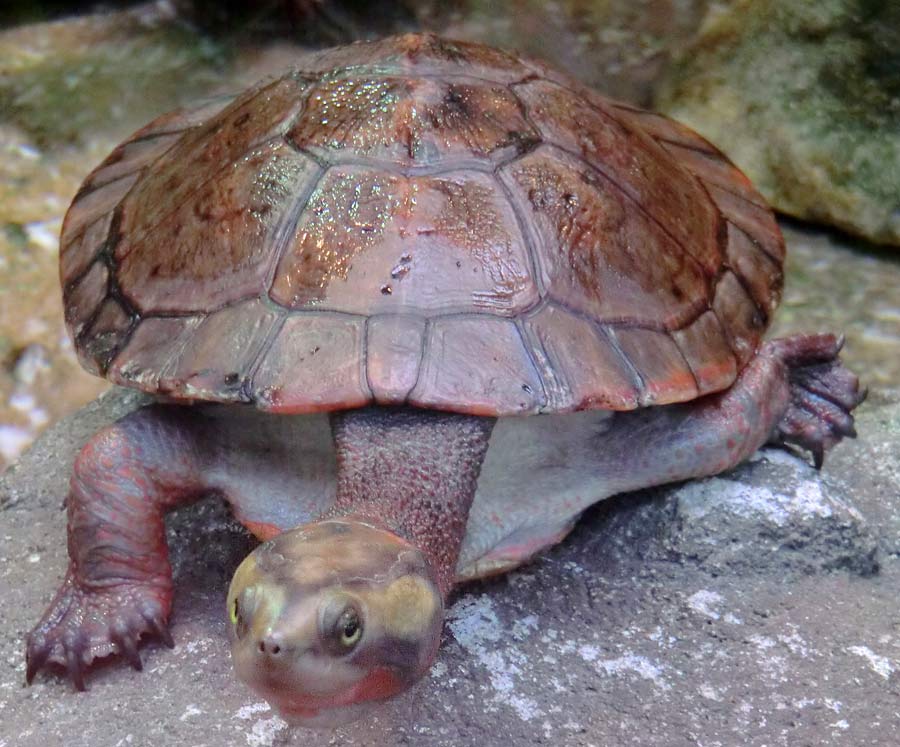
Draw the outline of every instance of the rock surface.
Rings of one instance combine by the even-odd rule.
[[[777,209],[791,215],[836,226],[879,243],[900,245],[900,110],[900,3],[865,0],[740,0],[713,14],[663,84],[658,103],[665,111],[702,133],[729,154]]]
[[[821,475],[785,452],[765,449],[747,465],[717,478],[619,497],[592,510],[562,545],[506,578],[465,587],[450,607],[442,652],[429,678],[371,720],[333,732],[293,731],[231,677],[223,602],[230,573],[252,545],[245,532],[213,501],[176,513],[168,524],[177,589],[173,616],[174,652],[152,644],[143,647],[145,670],[139,674],[116,662],[93,670],[88,694],[75,694],[63,680],[42,675],[33,687],[24,689],[23,639],[56,588],[65,567],[65,516],[60,508],[69,469],[77,449],[97,428],[137,405],[140,397],[117,390],[48,431],[0,485],[0,746],[164,745],[490,745],[529,744],[679,747],[690,745],[843,745],[888,747],[897,743],[900,654],[900,402],[876,394],[859,415],[860,440],[836,448]]]

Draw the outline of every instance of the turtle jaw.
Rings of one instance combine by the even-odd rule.
[[[288,723],[311,728],[329,728],[339,726],[361,718],[392,696],[405,690],[408,685],[395,673],[383,667],[368,672],[365,667],[347,663],[338,664],[309,650],[300,653],[288,652],[289,662],[273,664],[247,647],[233,646],[233,657],[237,676],[255,692],[269,702]]]
[[[259,546],[238,568],[232,581],[227,601],[232,634],[232,653],[237,676],[268,701],[291,723],[316,727],[334,726],[359,718],[380,703],[406,690],[429,669],[438,649],[443,616],[443,601],[433,571],[420,550],[391,532],[360,521],[337,519],[307,524],[280,535]]]

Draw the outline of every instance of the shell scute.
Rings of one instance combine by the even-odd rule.
[[[127,338],[134,322],[134,315],[116,299],[109,296],[99,307],[84,335],[85,342],[78,347],[79,359],[88,369],[100,371],[107,369],[111,360]]]
[[[205,317],[197,316],[181,317],[153,317],[143,319],[111,363],[106,374],[115,383],[140,389],[145,391],[167,393],[164,387],[160,386],[160,379],[166,377],[171,368],[170,362],[179,359],[192,333]]]
[[[106,246],[112,223],[113,211],[107,211],[93,222],[83,228],[77,237],[70,239],[68,243],[61,243],[60,250],[60,279],[64,288],[84,273],[92,263],[97,256]]]
[[[619,328],[611,332],[623,355],[641,378],[641,391],[639,401],[641,405],[658,405],[681,401],[698,396],[698,389],[695,377],[678,347],[668,333],[656,330],[636,328]],[[693,396],[685,397],[685,392],[691,392]]]
[[[151,230],[188,200],[193,193],[230,169],[238,169],[241,162],[255,147],[283,134],[292,118],[301,110],[305,85],[288,76],[259,89],[255,89],[237,99],[207,123],[187,130],[153,171],[152,178],[143,178],[123,205],[122,231],[125,236],[137,238]],[[131,246],[117,248],[117,257],[127,256]]]
[[[288,317],[265,352],[253,377],[252,390],[258,406],[262,409],[280,413],[307,413],[362,406],[372,401],[363,366],[365,334],[363,319],[344,315],[301,313]]]
[[[544,80],[536,80],[514,87],[517,94],[526,105],[544,140],[579,156],[605,176],[607,180],[634,201],[631,209],[641,209],[677,241],[683,251],[689,252],[708,274],[715,274],[722,260],[716,238],[718,216],[699,183],[685,176],[683,167],[652,139],[637,128],[630,128],[618,118],[613,108],[584,98],[561,86]]]
[[[641,130],[663,144],[675,144],[722,159],[727,160],[717,148],[696,132],[678,122],[658,113],[640,109],[616,102],[611,102],[617,116],[635,128]],[[591,99],[596,101],[600,98],[595,94]]]
[[[527,143],[537,140],[537,134],[525,119],[516,98],[506,86],[464,80],[448,81],[437,78],[392,78],[359,76],[324,80],[310,92],[306,112],[286,136],[293,144],[329,160],[367,159],[403,167],[434,167],[448,163],[457,168],[468,161],[486,164],[514,157]]]
[[[712,308],[728,330],[731,346],[737,359],[739,368],[744,366],[757,349],[768,320],[733,272],[729,271],[724,273],[717,286]]]
[[[450,317],[437,320],[429,325],[422,368],[416,385],[409,396],[409,403],[418,406],[460,411],[478,415],[490,415],[534,412],[543,404],[543,392],[540,379],[515,323],[497,318]]]
[[[706,184],[710,196],[727,221],[741,229],[749,236],[774,260],[780,264],[785,258],[785,248],[783,238],[771,210],[764,208],[714,184]]]
[[[706,303],[709,282],[700,266],[654,221],[633,203],[616,185],[570,155],[544,146],[504,168],[504,178],[538,235],[537,256],[549,298],[603,322],[628,322],[641,325],[662,325],[674,329],[697,314],[697,307]]]
[[[106,297],[109,279],[109,270],[101,260],[93,263],[90,267],[68,292],[65,310],[65,319],[74,339],[78,339],[87,323],[96,311],[99,303]]]
[[[707,311],[690,324],[682,329],[674,331],[672,337],[688,365],[693,373],[700,395],[721,390],[728,386],[734,379],[737,373],[737,362],[721,323],[712,311]]]
[[[370,318],[367,327],[367,379],[375,400],[378,404],[404,404],[418,379],[423,352],[426,323],[423,318],[411,315],[381,315]]]
[[[224,304],[261,294],[272,260],[273,249],[282,238],[282,226],[294,219],[299,211],[291,198],[304,192],[307,185],[318,176],[319,168],[312,160],[296,152],[281,140],[272,140],[259,145],[241,156],[237,163],[229,163],[172,207],[172,211],[155,224],[147,223],[138,197],[125,201],[120,229],[122,235],[114,252],[119,264],[119,281],[124,293],[145,312],[182,312],[210,311]]]
[[[74,251],[74,242],[83,229],[104,219],[111,219],[112,214],[138,180],[139,173],[132,173],[91,190],[79,190],[66,216],[61,233],[61,252]]]
[[[600,325],[572,314],[566,310],[549,304],[524,322],[538,356],[539,368],[548,402],[546,409],[553,411],[592,409],[628,410],[637,407],[638,391],[633,373]]]
[[[782,284],[782,269],[757,242],[751,239],[745,231],[730,222],[727,227],[727,240],[726,257],[729,267],[739,276],[760,309],[769,315],[774,311],[780,299]]]
[[[279,314],[257,299],[226,307],[203,318],[202,322],[189,331],[179,354],[170,360],[166,371],[160,376],[158,386],[172,396],[203,400],[214,398],[224,401],[240,402],[251,400],[248,391],[250,378],[262,349],[280,318]]]
[[[106,159],[103,166],[93,172],[84,183],[82,190],[92,190],[125,176],[136,173],[156,160],[170,149],[179,140],[181,133],[175,132],[128,141],[114,150]]]
[[[526,248],[512,209],[490,175],[466,171],[433,176],[406,176],[358,166],[342,166],[329,170],[315,191],[279,264],[271,291],[272,300],[290,309],[329,309],[358,314],[401,313],[433,314],[482,311],[512,316],[538,299]]]
[[[661,116],[609,101],[555,70],[488,47],[419,34],[338,48],[302,58],[294,71],[242,94],[159,117],[116,149],[85,181],[64,222],[59,262],[69,325],[83,365],[120,383],[182,399],[245,402],[276,412],[310,412],[377,404],[403,404],[492,415],[634,407],[680,401],[726,388],[754,353],[780,295],[784,246],[774,218],[748,180],[716,149],[693,131]]]

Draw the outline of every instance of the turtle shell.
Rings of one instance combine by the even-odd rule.
[[[399,404],[490,415],[601,409],[623,410],[690,399],[728,387],[755,351],[780,294],[784,245],[771,211],[743,174],[701,136],[662,116],[608,100],[542,64],[481,45],[442,40],[432,35],[409,35],[328,50],[299,59],[296,69],[237,96],[160,117],[125,141],[85,180],[65,219],[60,260],[67,323],[83,365],[119,384],[180,399],[249,403],[279,413]]]

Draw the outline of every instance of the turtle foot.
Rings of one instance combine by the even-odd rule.
[[[78,582],[70,570],[51,604],[40,621],[29,634],[26,641],[26,683],[31,684],[37,672],[51,664],[60,665],[66,669],[76,689],[85,691],[84,669],[95,659],[114,653],[124,656],[135,670],[142,670],[142,664],[138,649],[139,638],[145,634],[156,636],[171,648],[175,646],[166,624],[171,594],[159,586],[130,581],[107,587],[89,587]]]
[[[843,337],[829,335],[801,335],[775,340],[766,345],[766,351],[781,360],[787,368],[790,388],[790,401],[784,414],[773,432],[772,439],[775,443],[796,445],[811,452],[817,469],[822,467],[825,452],[845,437],[856,437],[852,412],[865,398],[866,390],[860,388],[858,378],[840,362],[839,354],[844,342]]]

